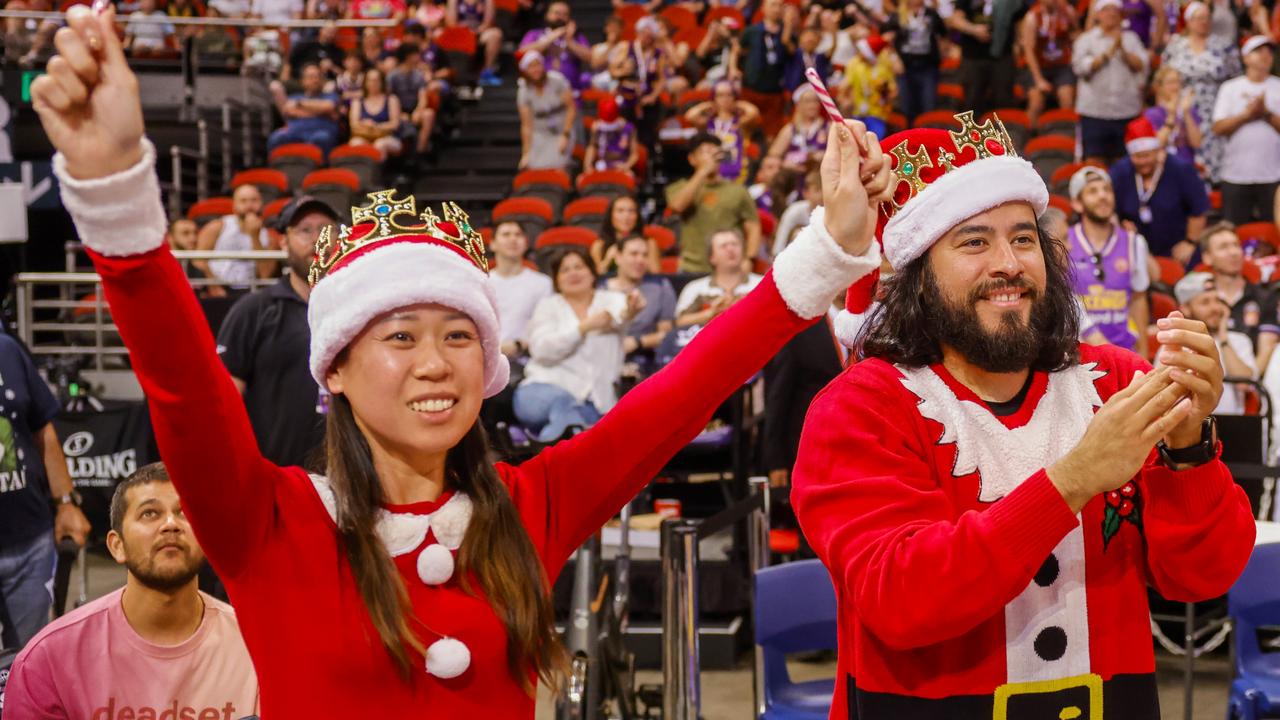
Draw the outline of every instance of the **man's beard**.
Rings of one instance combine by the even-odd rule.
[[[931,268],[927,264],[924,270],[922,303],[925,314],[926,330],[941,343],[952,347],[970,363],[987,372],[996,373],[1010,373],[1028,369],[1039,355],[1042,347],[1041,329],[1047,326],[1051,309],[1043,293],[1036,290],[1024,277],[986,281],[973,288],[962,304],[954,304],[943,296]],[[1006,289],[1024,289],[1032,304],[1030,322],[1024,322],[1017,310],[1001,312],[998,329],[991,331],[985,329],[975,305],[989,294]]]
[[[1088,206],[1084,207],[1083,215],[1091,222],[1095,224],[1102,225],[1110,224],[1113,216],[1114,210],[1108,212],[1105,216],[1099,214],[1092,208]]]
[[[147,555],[140,561],[136,558],[135,553],[127,553],[128,557],[125,562],[126,567],[131,575],[143,586],[156,591],[170,593],[182,588],[197,576],[204,562],[203,556],[197,554],[194,561],[180,567],[163,571],[157,569],[151,555]]]
[[[313,258],[311,254],[296,255],[292,249],[288,247],[287,252],[286,263],[291,272],[304,281],[308,280],[309,273]]]

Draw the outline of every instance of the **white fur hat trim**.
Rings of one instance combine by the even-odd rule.
[[[471,659],[470,652],[466,645],[455,639],[446,637],[436,641],[429,646],[426,653],[426,669],[429,674],[442,679],[456,678],[468,669]]]
[[[326,387],[326,377],[335,359],[373,320],[395,309],[418,304],[436,303],[463,312],[474,322],[479,333],[484,355],[484,397],[491,397],[506,388],[509,376],[509,365],[506,356],[502,354],[496,295],[485,273],[451,250],[428,243],[400,242],[372,250],[335,270],[316,284],[309,297],[308,318],[311,334],[310,371],[320,387]]]
[[[425,548],[419,553],[416,564],[419,577],[427,585],[442,585],[452,577],[455,565],[453,553],[442,545],[438,543],[433,543]]]

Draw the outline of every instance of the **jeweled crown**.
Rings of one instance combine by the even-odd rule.
[[[443,245],[458,252],[487,275],[488,269],[483,238],[470,224],[468,215],[455,203],[447,202],[442,205],[443,220],[429,207],[418,213],[414,197],[397,199],[394,188],[367,194],[369,204],[351,207],[352,227],[342,226],[335,235],[332,226],[325,227],[316,243],[315,253],[308,276],[308,283],[313,286],[354,254],[362,252],[374,244],[381,244],[399,240],[415,240]],[[401,224],[397,218],[408,216],[421,220],[421,224]]]
[[[909,138],[901,141],[890,150],[896,161],[893,171],[899,188],[905,183],[908,189],[904,197],[899,198],[900,193],[895,192],[890,202],[895,211],[900,209],[911,199],[926,188],[932,180],[926,181],[922,175],[924,169],[938,167],[945,174],[956,169],[954,162],[968,150],[972,150],[975,156],[961,163],[997,156],[1018,157],[1014,144],[1004,125],[995,114],[979,124],[974,119],[972,110],[953,115],[961,126],[959,130],[947,131],[956,153],[944,147],[937,150],[936,161],[929,156],[929,149],[921,142],[914,153],[908,151]]]

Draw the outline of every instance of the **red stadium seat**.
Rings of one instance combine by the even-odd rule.
[[[260,192],[264,203],[269,203],[281,196],[288,194],[290,185],[288,177],[281,171],[270,168],[253,168],[236,173],[231,179],[230,185],[233,190],[248,184],[254,185]]]
[[[1071,177],[1081,169],[1087,166],[1097,167],[1106,173],[1106,168],[1096,162],[1072,162],[1057,167],[1050,175],[1049,188],[1051,192],[1067,196]]]
[[[1019,152],[1025,147],[1032,134],[1032,128],[1029,115],[1025,111],[1015,108],[1001,108],[988,113],[983,116],[983,120],[995,117],[1004,125]]]
[[[333,168],[341,168],[350,170],[358,176],[360,183],[360,189],[366,192],[372,192],[382,187],[382,166],[385,159],[381,151],[370,145],[356,145],[346,144],[334,148],[329,154],[329,166]]]
[[[762,238],[768,239],[772,238],[777,226],[777,220],[773,214],[766,210],[757,208],[757,212],[761,227],[761,232]]]
[[[699,27],[697,16],[693,11],[686,7],[678,5],[668,5],[660,11],[659,16],[672,24],[675,28],[677,32],[691,28],[695,28]]]
[[[302,187],[307,193],[317,197],[338,213],[341,220],[348,223],[350,217],[349,212],[353,200],[360,187],[360,178],[356,173],[344,168],[329,168],[315,171],[307,175],[303,180]]]
[[[1241,272],[1242,277],[1248,282],[1256,284],[1261,282],[1261,268],[1251,259],[1245,258]],[[1200,263],[1193,268],[1193,272],[1211,272],[1211,268],[1206,263]]]
[[[625,29],[631,29],[639,19],[649,14],[643,5],[628,4],[614,8],[614,15],[621,19]]]
[[[554,210],[551,204],[542,197],[532,196],[508,198],[495,205],[490,216],[490,222],[496,226],[499,222],[512,221],[519,223],[529,238],[536,238],[554,223]]]
[[[1151,300],[1150,317],[1152,323],[1158,320],[1166,317],[1172,312],[1178,309],[1178,305],[1175,299],[1171,296],[1165,293],[1156,291],[1151,291],[1150,296]]]
[[[268,221],[275,219],[281,211],[293,198],[287,196],[278,198],[265,206],[263,210],[263,218]]]
[[[956,111],[960,111],[965,107],[966,103],[963,87],[957,83],[948,83],[944,82],[937,85],[937,93],[939,106]],[[952,125],[956,125],[953,120]]]
[[[599,103],[613,96],[613,92],[597,88],[587,88],[581,92],[579,100],[585,115],[593,117],[597,115],[597,110]]]
[[[187,217],[202,226],[209,221],[233,214],[233,203],[231,197],[214,197],[196,202],[187,210]]]
[[[562,217],[562,222],[566,225],[588,228],[598,233],[606,220],[606,215],[610,201],[608,197],[590,196],[571,201],[565,208]]]
[[[559,213],[572,189],[572,185],[569,176],[565,171],[558,169],[537,169],[521,171],[513,180],[513,196],[531,196],[541,198],[548,202],[552,208],[553,216]]]
[[[745,29],[746,25],[745,19],[742,12],[738,8],[727,6],[716,6],[709,9],[706,14],[703,21],[704,26],[709,27],[712,22],[724,18],[728,18],[736,22],[738,30]]]
[[[1052,109],[1041,114],[1035,128],[1038,135],[1062,135],[1074,138],[1079,121],[1079,115],[1073,109]]]
[[[952,110],[936,110],[922,113],[916,117],[913,126],[917,128],[925,127],[930,128],[935,128],[947,130],[955,130],[958,126]]]
[[[605,170],[584,172],[579,176],[576,184],[580,195],[587,196],[593,195],[611,197],[634,194],[636,187],[635,178],[628,172],[617,170]]]
[[[661,273],[669,275],[678,273],[680,258],[673,256],[661,257],[659,261]]]
[[[697,49],[701,44],[707,33],[707,29],[696,25],[691,27],[679,28],[672,39],[674,43],[678,44],[682,43],[688,47],[691,52]],[[680,6],[669,6],[670,10]]]
[[[1076,156],[1076,144],[1074,138],[1055,135],[1034,137],[1028,141],[1023,153],[1024,157],[1033,164],[1047,185],[1051,185],[1051,181],[1055,171],[1062,166],[1075,162]]]
[[[270,153],[268,163],[270,167],[284,173],[288,179],[290,189],[299,188],[303,178],[309,173],[324,165],[324,155],[322,150],[316,146],[304,143],[291,143],[279,146]]]
[[[1235,230],[1242,243],[1251,240],[1256,240],[1267,244],[1275,251],[1280,252],[1280,232],[1273,223],[1265,222],[1254,222],[1240,225]]]
[[[1159,256],[1153,256],[1160,270],[1159,280],[1163,283],[1171,288],[1185,275],[1186,271],[1184,265],[1171,257]]]
[[[781,555],[793,555],[799,551],[800,543],[800,536],[798,530],[787,528],[780,528],[769,530],[769,540],[770,550],[774,553]]]
[[[1049,206],[1060,210],[1066,214],[1069,219],[1074,211],[1070,201],[1066,196],[1058,194],[1050,194],[1049,199]]]
[[[660,225],[650,224],[644,227],[642,232],[644,236],[655,241],[659,250],[660,254],[665,254],[675,248],[677,240],[673,231],[666,227]]]
[[[589,248],[598,238],[597,234],[585,228],[579,227],[559,226],[548,229],[538,236],[535,247],[540,250],[555,246],[577,246],[585,248]]]
[[[467,26],[453,26],[441,28],[435,38],[436,45],[445,55],[451,68],[455,74],[455,81],[458,85],[469,86],[473,84],[475,75],[474,60],[476,55],[477,41],[475,33]]]

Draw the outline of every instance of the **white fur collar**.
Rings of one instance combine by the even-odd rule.
[[[422,544],[429,530],[434,529],[436,540],[450,550],[459,549],[469,524],[473,507],[471,500],[466,494],[458,492],[438,509],[428,514],[396,513],[383,509],[379,510],[376,531],[393,557],[409,553]],[[330,517],[336,524],[336,498],[326,477],[311,473],[310,478],[317,493]]]
[[[903,374],[902,384],[920,399],[918,408],[921,415],[942,425],[943,431],[937,444],[956,444],[956,455],[952,475],[958,478],[978,471],[980,475],[979,502],[992,503],[1005,496],[1038,470],[1051,464],[1072,448],[1082,436],[1101,400],[1094,381],[1107,373],[1096,369],[1096,363],[1088,363],[1050,374],[1044,396],[1040,398],[1030,420],[1023,426],[1010,430],[985,406],[958,398],[944,380],[928,367],[912,368],[897,366]]]

